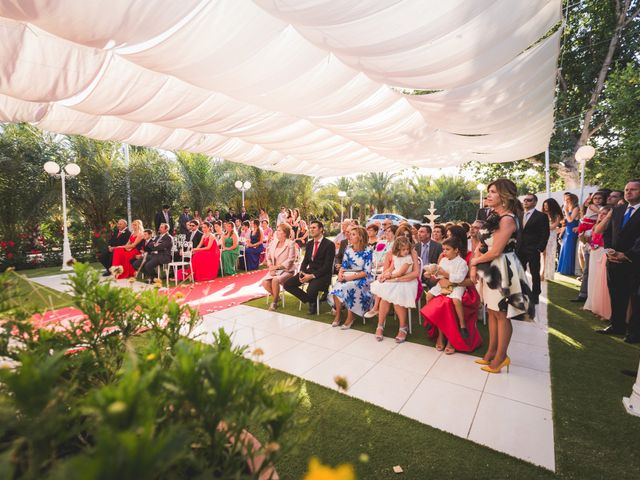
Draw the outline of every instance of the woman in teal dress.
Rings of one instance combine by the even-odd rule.
[[[222,239],[222,243],[221,254],[223,274],[226,275],[232,275],[236,274],[236,266],[239,253],[239,241],[238,236],[235,230],[233,222],[228,221],[224,223],[225,233]]]

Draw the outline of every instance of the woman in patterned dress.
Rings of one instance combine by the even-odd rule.
[[[335,319],[331,326],[336,327],[341,324],[341,311],[343,304],[347,309],[347,316],[346,320],[341,328],[345,330],[351,328],[354,320],[353,313],[362,316],[369,310],[373,301],[369,286],[373,280],[372,271],[372,252],[367,246],[367,232],[362,226],[351,228],[348,235],[350,244],[345,251],[343,261],[339,271],[337,281],[328,298],[328,302],[335,310]]]
[[[482,369],[490,373],[499,373],[504,366],[509,367],[510,361],[507,352],[513,329],[510,320],[528,313],[533,317],[534,304],[529,301],[531,289],[521,264],[516,255],[515,251],[521,225],[523,209],[517,197],[517,189],[514,183],[507,179],[499,179],[489,184],[486,200],[488,207],[493,208],[493,212],[480,232],[480,246],[470,262],[470,276],[472,281],[479,279],[481,296],[488,309],[489,345],[484,357],[475,361],[483,366]]]

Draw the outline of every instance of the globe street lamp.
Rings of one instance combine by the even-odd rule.
[[[575,156],[576,161],[581,165],[580,188],[580,199],[579,204],[582,205],[583,201],[584,182],[585,166],[586,162],[591,159],[595,154],[595,150],[593,146],[587,145],[582,146],[576,151]]]
[[[242,207],[246,206],[245,205],[245,192],[249,190],[251,187],[251,183],[248,181],[243,181],[245,182],[238,180],[235,183],[235,187],[242,192]]]
[[[66,177],[72,178],[76,176],[80,173],[80,167],[74,163],[70,163],[66,165],[61,169],[60,165],[53,161],[49,161],[44,164],[44,170],[50,175],[56,178],[61,178],[62,190],[63,231],[63,248],[62,271],[67,271],[72,269],[70,262],[72,259],[69,240],[68,236],[67,223],[66,196],[65,181]]]
[[[480,194],[480,201],[479,208],[482,209],[483,207],[483,193],[486,189],[487,188],[485,184],[481,183],[479,183],[476,187]]]
[[[338,194],[339,198],[340,196],[341,208],[341,225],[343,222],[343,216],[344,210],[343,205],[343,201],[347,194],[345,191],[339,191]]]

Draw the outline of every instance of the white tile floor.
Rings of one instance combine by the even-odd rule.
[[[205,316],[197,331],[206,333],[199,340],[212,341],[211,331],[221,327],[232,333],[233,342],[249,346],[248,355],[258,347],[264,352],[260,360],[272,367],[301,377],[329,388],[337,388],[333,379],[337,374],[346,377],[350,385],[347,394],[440,429],[551,470],[555,470],[551,391],[547,337],[546,292],[544,288],[536,321],[532,323],[514,322],[514,333],[509,352],[513,362],[509,373],[494,375],[482,372],[472,356],[459,353],[449,356],[430,347],[409,343],[398,345],[388,338],[378,343],[371,334],[351,330],[342,331],[323,323],[241,305]]]

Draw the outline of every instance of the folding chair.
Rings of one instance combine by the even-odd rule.
[[[173,271],[175,286],[177,286],[177,273],[179,268],[181,268],[183,272],[183,278],[184,276],[184,270],[187,265],[189,267],[191,282],[194,283],[194,279],[192,263],[193,247],[191,242],[184,242],[180,250],[181,261],[173,261],[168,264],[166,268],[169,272],[173,267]],[[169,286],[169,277],[167,274],[167,286]]]

